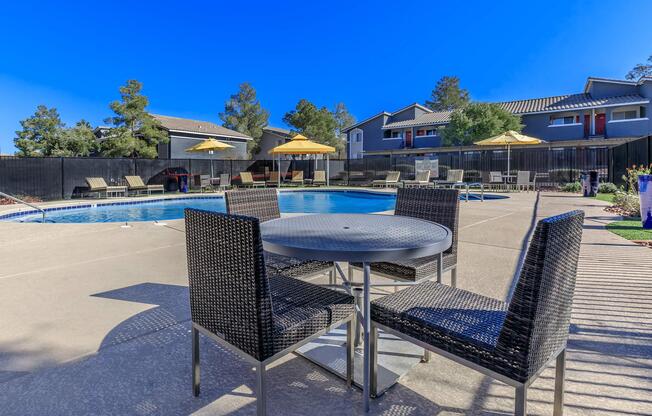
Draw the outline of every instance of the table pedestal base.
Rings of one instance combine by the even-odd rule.
[[[400,380],[400,378],[421,361],[424,349],[415,345],[379,330],[378,341],[378,390],[376,397],[381,395]],[[346,325],[330,332],[316,340],[301,347],[295,352],[299,355],[340,377],[346,380]],[[363,360],[362,349],[356,349],[354,360],[354,386],[363,389]]]

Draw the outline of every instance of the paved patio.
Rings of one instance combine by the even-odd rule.
[[[183,222],[171,221],[165,226],[138,222],[128,229],[117,224],[0,224],[0,413],[4,415],[203,415],[254,414],[254,376],[246,363],[207,340],[202,341],[202,396],[193,398],[190,387],[190,334]],[[520,193],[504,200],[461,202],[459,287],[504,300],[510,289],[514,270],[534,220],[579,207],[587,213],[567,360],[566,415],[652,415],[652,278],[652,250],[632,244],[603,230],[603,225],[615,218],[603,211],[603,202],[561,194]],[[418,365],[382,398],[373,402],[371,415],[508,415],[513,409],[513,389],[435,355],[430,363]],[[268,400],[270,415],[360,414],[361,392],[347,389],[345,383],[298,357],[289,356],[272,367]],[[546,416],[552,412],[553,369],[548,369],[529,391],[529,413]]]

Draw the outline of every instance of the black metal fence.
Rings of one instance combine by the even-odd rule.
[[[229,173],[237,184],[240,171],[251,171],[256,179],[269,178],[269,172],[277,169],[273,160],[138,159],[104,158],[31,158],[1,157],[0,162],[0,191],[15,195],[36,197],[45,200],[67,199],[77,196],[86,188],[86,177],[102,177],[110,184],[124,184],[124,175],[139,175],[146,182],[166,168],[183,167],[192,175],[211,175],[218,176],[222,173]],[[648,164],[652,159],[652,138],[648,137],[615,147],[516,148],[511,151],[510,170],[514,174],[519,170],[526,170],[538,175],[551,185],[557,185],[578,180],[581,171],[597,170],[601,180],[622,184],[621,178],[626,168],[634,164]],[[390,170],[400,170],[402,179],[415,179],[415,157],[395,157],[348,160],[330,160],[329,168],[331,185],[364,185],[384,176]],[[437,153],[434,157],[439,160],[439,176],[444,178],[448,169],[464,169],[466,181],[487,181],[490,171],[506,172],[507,168],[507,152],[503,150],[481,150]],[[303,170],[306,178],[312,177],[314,170],[326,170],[325,160],[281,160],[281,171]]]

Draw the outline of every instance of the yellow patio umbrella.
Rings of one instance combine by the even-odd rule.
[[[510,175],[510,160],[511,158],[510,149],[512,145],[530,145],[544,143],[546,142],[540,139],[528,136],[512,130],[510,130],[501,134],[474,143],[475,145],[482,146],[507,146],[508,155],[507,156],[507,174]]]
[[[189,148],[185,149],[186,152],[206,152],[212,155],[216,151],[222,151],[233,148],[235,147],[212,138],[209,138]],[[213,178],[213,171],[212,158],[211,161],[211,178]]]
[[[336,152],[336,148],[334,147],[317,143],[300,134],[297,134],[288,142],[281,145],[277,146],[269,151],[269,154],[278,155],[278,169],[280,170],[280,155],[285,154],[301,155],[304,154],[326,154],[327,160],[326,165],[327,175],[326,173],[327,181],[327,185],[329,185],[329,154]],[[280,172],[279,173],[278,186],[280,186]]]

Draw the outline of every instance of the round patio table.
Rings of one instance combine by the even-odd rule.
[[[365,411],[369,410],[370,386],[369,338],[370,328],[370,263],[374,262],[395,261],[441,254],[452,245],[452,232],[446,227],[436,223],[409,217],[373,214],[314,214],[276,219],[260,224],[264,250],[272,253],[309,260],[363,262],[363,323],[364,345],[363,398]]]

